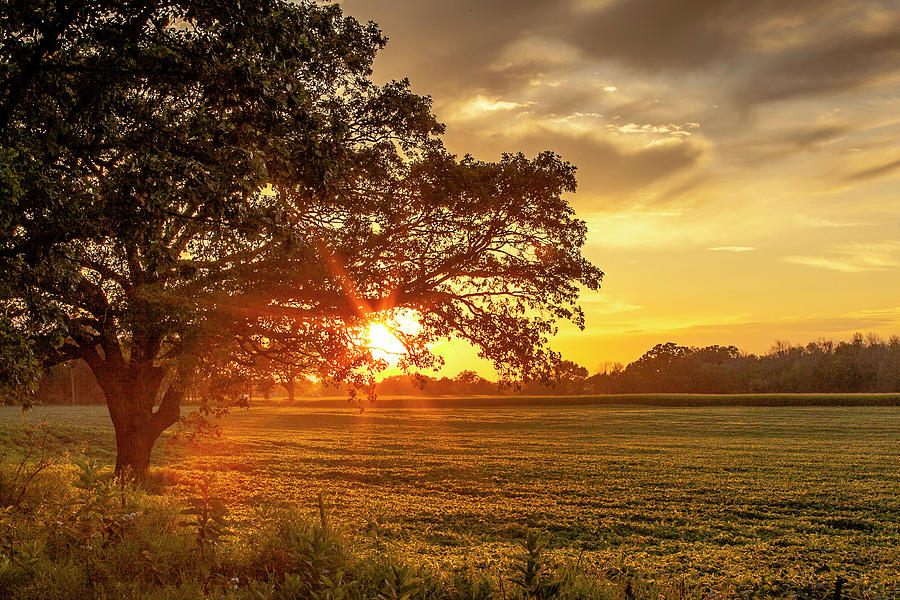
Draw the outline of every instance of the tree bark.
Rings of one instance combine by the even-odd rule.
[[[184,392],[176,385],[163,386],[164,374],[161,368],[147,364],[143,365],[129,365],[118,368],[100,368],[95,370],[95,375],[104,392],[111,419],[114,425],[116,441],[116,474],[142,480],[146,479],[149,469],[152,449],[164,430],[177,422],[180,417],[180,407]],[[158,407],[154,410],[158,393],[164,388]]]
[[[115,471],[117,475],[131,477],[141,480],[145,480],[149,471],[151,451],[160,434],[155,432],[149,423],[138,418],[135,418],[117,425],[114,420],[117,450]]]
[[[295,379],[292,377],[283,380],[282,384],[286,391],[288,396],[289,401],[292,405],[295,401]]]

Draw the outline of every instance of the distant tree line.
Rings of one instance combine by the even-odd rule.
[[[591,376],[586,368],[564,360],[557,369],[557,379],[553,387],[526,381],[512,387],[502,387],[468,369],[453,377],[432,377],[420,374],[397,375],[386,378],[378,384],[378,394],[384,396],[483,396],[503,394],[542,395],[640,394],[645,393],[734,394],[792,393],[900,393],[900,337],[894,335],[887,341],[875,335],[856,334],[848,341],[821,340],[795,346],[779,341],[766,353],[759,355],[743,353],[735,346],[688,347],[671,342],[656,345],[637,360],[627,365],[607,363]],[[38,403],[103,404],[103,394],[89,369],[80,361],[72,361],[48,370],[34,396]],[[337,395],[344,393],[342,388],[328,387],[297,374],[273,371],[271,376],[257,376],[245,382],[246,395],[255,398],[310,396]],[[190,393],[199,398],[213,382],[199,382]]]
[[[857,334],[849,341],[818,340],[799,347],[778,341],[766,354],[758,355],[741,353],[735,346],[686,347],[671,343],[659,344],[628,366],[611,365],[585,381],[588,393],[603,394],[626,393],[881,393],[900,392],[900,338],[893,336],[886,341],[877,336]]]

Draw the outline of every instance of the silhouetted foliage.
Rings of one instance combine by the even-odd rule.
[[[871,334],[866,338],[857,333],[849,342],[836,343],[826,340],[811,342],[805,346],[793,346],[780,341],[765,355],[742,354],[735,346],[683,347],[673,343],[659,344],[625,368],[615,368],[594,375],[587,381],[590,393],[881,393],[900,392],[900,338],[893,336],[887,342]]]
[[[2,379],[16,390],[32,386],[37,366],[81,359],[89,366],[104,394],[117,435],[117,469],[145,473],[155,439],[180,418],[180,407],[192,388],[203,387],[202,399],[227,403],[239,398],[277,363],[318,378],[370,389],[383,363],[373,357],[360,334],[373,315],[402,309],[421,314],[422,333],[405,337],[408,367],[431,367],[438,362],[428,349],[434,341],[456,335],[476,345],[505,378],[551,379],[559,357],[546,346],[559,318],[583,325],[583,315],[576,303],[580,288],[597,289],[603,274],[580,255],[587,230],[561,195],[575,189],[574,167],[549,151],[532,159],[510,153],[494,164],[448,154],[438,139],[444,128],[430,112],[430,99],[412,93],[406,80],[379,86],[370,81],[372,60],[386,40],[376,26],[345,17],[337,4],[272,0],[215,3],[187,0],[160,2],[77,1],[61,3],[0,3],[0,326]]]

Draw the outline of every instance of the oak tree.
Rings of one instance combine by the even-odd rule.
[[[507,377],[547,378],[559,357],[547,347],[559,318],[584,324],[577,300],[580,289],[597,289],[603,274],[580,255],[587,230],[563,197],[575,188],[574,167],[549,151],[530,159],[513,153],[493,163],[449,154],[439,142],[443,128],[430,111],[430,99],[414,94],[405,80],[377,86],[371,79],[371,61],[386,41],[378,28],[343,15],[337,5],[269,0],[242,2],[207,0],[46,0],[27,3],[0,1],[0,354],[20,381],[28,365],[84,359],[102,387],[116,434],[118,472],[147,473],[152,447],[163,431],[178,421],[187,389],[196,380],[229,382],[274,362],[324,379],[365,385],[383,364],[368,349],[362,334],[368,322],[401,312],[416,317],[423,327],[414,335],[399,334],[408,348],[405,367],[427,367],[440,361],[428,350],[434,341],[456,336],[472,343]]]

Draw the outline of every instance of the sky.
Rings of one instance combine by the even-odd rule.
[[[415,91],[433,97],[435,115],[448,126],[444,140],[450,151],[496,161],[503,151],[555,151],[578,167],[579,190],[568,199],[590,228],[584,255],[606,273],[602,290],[582,296],[587,329],[563,328],[551,346],[594,372],[607,362],[631,362],[657,343],[671,341],[685,345],[733,344],[748,352],[765,352],[777,339],[797,344],[820,338],[846,339],[856,332],[900,335],[900,4],[895,0],[678,0],[343,0],[344,11],[362,21],[375,20],[390,40],[375,62],[376,81],[408,77]],[[467,367],[490,373],[471,350],[454,343],[440,348],[450,374]]]

